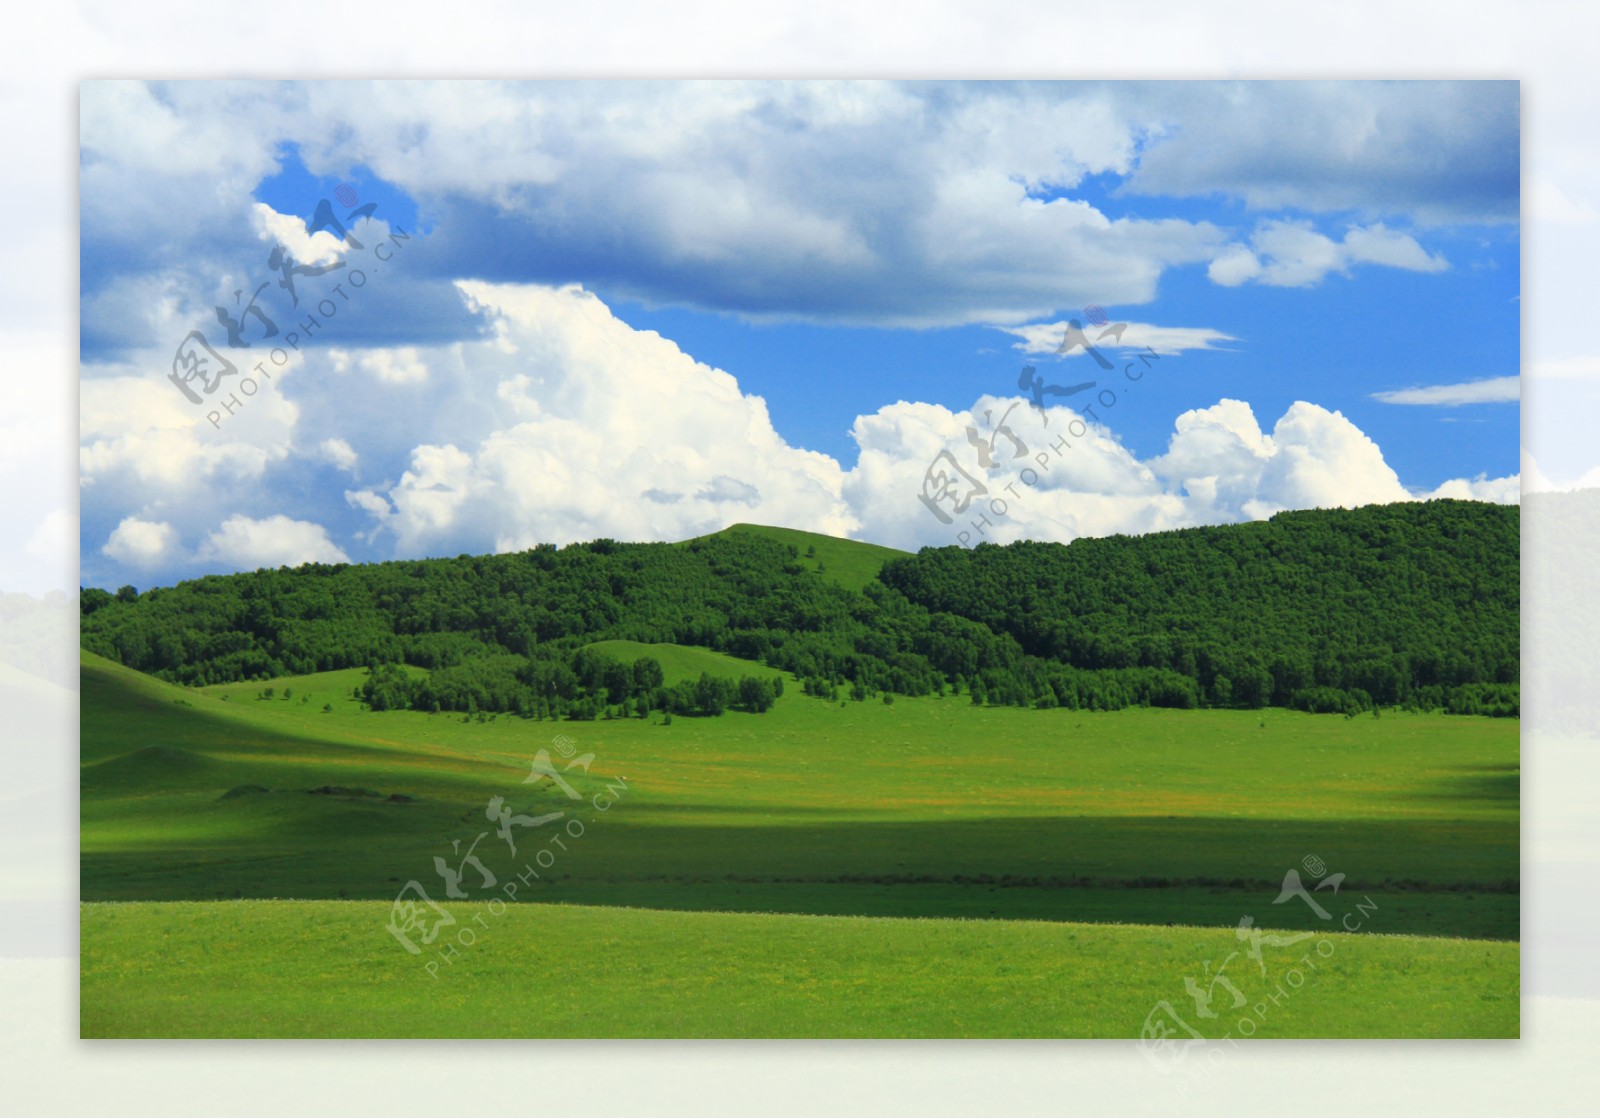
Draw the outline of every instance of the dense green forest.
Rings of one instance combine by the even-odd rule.
[[[1130,706],[1282,706],[1350,714],[1387,704],[1515,716],[1520,672],[1518,511],[1515,507],[1444,500],[1279,514],[1268,521],[1052,544],[932,548],[887,562],[861,590],[831,582],[780,536],[732,531],[679,544],[622,544],[610,540],[497,555],[368,564],[316,564],[199,579],[149,591],[85,589],[81,596],[83,647],[173,682],[200,685],[360,666],[373,668],[362,695],[372,706],[581,718],[666,712],[705,715],[769,707],[782,678],[757,672],[737,682],[705,677],[667,687],[651,657],[624,664],[584,646],[609,639],[702,646],[796,674],[809,694],[837,700],[955,691],[978,703],[1100,709]]]

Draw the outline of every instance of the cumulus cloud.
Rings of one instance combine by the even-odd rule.
[[[1266,434],[1247,403],[1229,399],[1178,416],[1166,452],[1141,462],[1106,428],[1063,406],[1040,413],[1021,400],[983,397],[969,411],[955,412],[935,405],[899,403],[858,419],[853,432],[862,449],[859,464],[845,478],[844,491],[870,539],[909,549],[927,545],[1032,539],[1067,541],[1082,536],[1135,533],[1268,517],[1287,508],[1345,507],[1443,496],[1510,502],[1518,500],[1519,478],[1452,480],[1426,493],[1404,487],[1376,444],[1341,414],[1304,401],[1294,402]],[[985,468],[979,447],[993,447]]]
[[[1268,516],[1281,509],[1407,500],[1423,495],[1404,486],[1375,443],[1339,412],[1297,401],[1265,431],[1247,402],[1229,399],[1179,415],[1165,453],[1141,461],[1110,431],[1064,405],[1040,410],[1018,397],[982,397],[967,410],[902,400],[857,418],[851,432],[860,452],[854,467],[788,444],[773,429],[764,400],[742,392],[732,375],[694,360],[656,332],[635,330],[583,288],[463,282],[460,294],[490,326],[484,341],[415,355],[436,372],[440,406],[417,418],[434,437],[405,445],[397,477],[345,492],[345,502],[368,516],[364,539],[385,540],[395,555],[500,550],[596,538],[684,540],[741,521],[782,524],[907,547],[956,542],[957,517],[945,526],[921,500],[930,464],[939,459],[949,474],[1010,507],[980,534],[983,539],[1055,538],[1155,530]],[[1458,479],[1436,492],[1504,500],[1514,480]],[[1217,331],[1161,340],[1149,328],[1151,342],[1211,344]]]
[[[215,426],[206,420],[204,411],[188,403],[166,379],[110,366],[105,375],[83,380],[80,386],[80,468],[84,487],[137,488],[147,495],[152,489],[171,494],[195,490],[220,477],[259,478],[268,465],[289,455],[291,434],[298,415],[295,405],[272,387],[262,387],[231,416],[222,416]]]
[[[1600,467],[1589,468],[1574,476],[1569,474],[1565,479],[1553,478],[1546,474],[1525,449],[1521,455],[1521,478],[1525,492],[1570,492],[1579,490],[1600,488]]]
[[[1444,483],[1425,496],[1432,498],[1447,498],[1482,501],[1504,504],[1515,504],[1520,502],[1523,478],[1519,474],[1498,478],[1488,478],[1486,474],[1481,474],[1472,479],[1454,479]]]
[[[1452,406],[1479,403],[1514,403],[1520,401],[1520,378],[1515,375],[1467,382],[1382,391],[1372,394],[1373,398],[1385,403],[1407,405]]]
[[[164,521],[150,521],[130,516],[123,519],[112,532],[101,549],[107,555],[120,562],[139,567],[151,567],[172,559],[178,547],[178,534],[173,525]]]
[[[357,370],[374,378],[380,383],[390,385],[418,384],[427,380],[430,371],[417,346],[400,346],[358,351],[335,348],[327,352],[334,372],[342,374]]]
[[[1208,267],[1208,278],[1220,286],[1235,287],[1257,278],[1262,274],[1263,264],[1254,251],[1242,244],[1229,245]]]
[[[1238,244],[1228,245],[1210,264],[1207,277],[1221,286],[1236,286],[1250,281],[1278,287],[1306,287],[1318,284],[1331,272],[1346,274],[1354,264],[1371,264],[1421,272],[1437,272],[1449,268],[1444,256],[1428,254],[1413,237],[1378,224],[1348,229],[1342,241],[1337,242],[1315,230],[1310,222],[1274,220],[1261,223],[1250,238],[1250,247]]]
[[[326,529],[320,525],[277,514],[261,519],[240,515],[231,516],[205,538],[199,550],[202,559],[239,570],[249,570],[262,567],[295,566],[311,562],[331,563],[348,562],[350,558],[329,539]]]
[[[1528,451],[1523,449],[1520,456],[1521,476],[1526,492],[1548,492],[1559,488],[1542,470]]]
[[[1378,445],[1341,414],[1298,400],[1278,421],[1273,430],[1273,453],[1266,461],[1252,515],[1258,515],[1262,509],[1354,506],[1407,499],[1410,495],[1385,461]]]
[[[801,525],[844,536],[860,527],[841,496],[842,470],[831,457],[789,446],[774,430],[764,400],[742,393],[731,375],[698,362],[655,332],[634,330],[592,294],[578,288],[462,282],[458,286],[476,313],[492,323],[491,337],[444,366],[452,380],[442,392],[492,398],[498,406],[497,419],[465,406],[437,426],[441,439],[412,446],[399,479],[352,492],[346,499],[373,515],[373,528],[390,533],[402,553],[441,545],[503,549],[608,536],[629,539],[680,539],[719,529],[734,519]]]

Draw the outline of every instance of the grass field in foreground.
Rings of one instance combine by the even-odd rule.
[[[1261,977],[1234,933],[1242,915],[1278,935],[1334,929],[1298,901],[1274,905],[1284,872],[1312,853],[1348,876],[1340,892],[1317,895],[1336,916],[1375,902],[1357,935],[1330,934],[1330,954],[1255,1022],[1254,1036],[1514,1036],[1518,1028],[1518,726],[1515,721],[1389,714],[1352,720],[1285,712],[1131,710],[1107,713],[974,708],[963,696],[835,705],[787,691],[767,715],[558,723],[365,710],[351,698],[360,670],[196,690],[177,688],[85,655],[82,696],[81,1015],[84,1036],[634,1036],[1133,1037],[1156,1002],[1191,1008],[1183,980],[1238,951],[1227,969],[1254,1008],[1316,941],[1265,953],[1273,970]],[[422,880],[473,940],[448,964],[436,946],[412,957],[384,930],[392,900],[409,879]],[[469,901],[446,900],[433,864],[488,831],[480,851],[500,890],[521,868],[546,867],[496,914],[469,871]],[[560,733],[596,756],[588,771],[567,774],[583,800],[524,782],[532,756]],[[484,811],[496,794],[520,814],[565,810],[568,843],[547,867],[552,829],[523,832],[513,860]],[[653,650],[692,673],[701,650]]]
[[[475,936],[451,964],[405,954],[384,929],[389,906],[371,902],[93,903],[82,907],[81,1032],[84,1037],[1025,1037],[1135,1038],[1152,1007],[1165,999],[1207,1038],[1236,1037],[1517,1037],[1519,1027],[1517,944],[1341,933],[1263,952],[1267,976],[1241,952],[1225,970],[1248,1003],[1236,1010],[1226,989],[1217,986],[1214,1023],[1196,1017],[1183,980],[1240,947],[1228,930],[1049,923],[683,913],[546,905],[462,906],[458,921]]]

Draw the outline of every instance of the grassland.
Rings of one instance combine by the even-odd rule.
[[[461,906],[460,919],[476,936],[434,975],[382,932],[388,906],[370,901],[88,904],[82,918],[82,1035],[89,1037],[608,1037],[620,1031],[638,1037],[1130,1037],[1158,1002],[1183,1003],[1183,977],[1237,947],[1225,930],[1046,923],[677,913],[567,906]],[[1218,1024],[1202,1031],[1215,1040],[1246,1017],[1258,1037],[1503,1037],[1517,1034],[1517,945],[1504,943],[1335,933],[1279,952],[1267,982],[1241,954],[1229,970],[1250,1002],[1236,1011],[1224,995]],[[1282,980],[1288,997],[1266,998]]]
[[[785,675],[755,663],[707,649],[666,643],[651,643],[615,639],[592,642],[586,647],[626,663],[648,656],[656,659],[662,665],[664,682],[669,686],[684,681],[698,680],[702,674],[736,680],[745,675],[756,675],[766,678]]]
[[[365,711],[350,697],[359,669],[260,684],[181,690],[86,654],[83,674],[82,889],[83,909],[85,1033],[749,1036],[1133,1036],[1156,996],[1182,1001],[1184,976],[1239,945],[1232,930],[1246,913],[1263,929],[1331,929],[1298,900],[1274,906],[1285,871],[1313,853],[1347,878],[1331,908],[1338,915],[1363,896],[1378,907],[1364,933],[1337,941],[1347,973],[1303,1013],[1278,1018],[1273,1036],[1501,1036],[1517,1032],[1518,727],[1514,720],[1392,714],[1354,719],[1283,712],[1129,710],[1106,713],[973,708],[964,697],[830,705],[790,687],[769,714],[567,723]],[[519,895],[505,910],[446,996],[383,929],[389,903],[410,879],[442,898],[435,857],[454,863],[479,834],[484,865],[503,885],[573,822],[583,829]],[[533,754],[561,734],[594,761],[564,774],[583,799],[572,802],[549,781],[524,785]],[[527,816],[567,812],[557,826],[514,833],[515,859],[484,812],[496,794]],[[667,671],[698,675],[710,653],[656,648]],[[554,1003],[547,1018],[497,1017],[484,1006]]]

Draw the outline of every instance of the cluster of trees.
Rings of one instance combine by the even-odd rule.
[[[361,565],[316,564],[205,578],[145,592],[85,590],[81,597],[83,645],[95,652],[180,684],[208,684],[358,666],[373,666],[373,705],[581,718],[659,710],[686,714],[761,708],[764,678],[664,685],[651,657],[625,665],[583,646],[606,638],[702,646],[796,674],[808,694],[836,700],[955,691],[976,703],[1098,709],[1133,705],[1251,707],[1275,705],[1347,712],[1384,705],[1516,714],[1519,671],[1519,541],[1516,509],[1471,502],[1435,501],[1281,514],[1265,522],[1074,542],[931,549],[889,563],[863,591],[847,590],[806,569],[795,547],[752,533],[727,533],[678,544],[621,544],[608,540],[499,555]],[[403,673],[402,664],[430,670],[426,678]]]
[[[460,712],[469,715],[510,712],[525,718],[574,719],[646,717],[652,710],[681,715],[716,716],[733,709],[758,714],[768,711],[783,690],[782,677],[745,676],[736,680],[702,674],[699,679],[666,684],[661,664],[653,657],[641,657],[628,664],[588,649],[579,649],[567,660],[545,650],[526,658],[509,655],[482,656],[423,676],[410,673],[403,664],[374,664],[354,695],[374,710],[409,709],[427,712]]]

